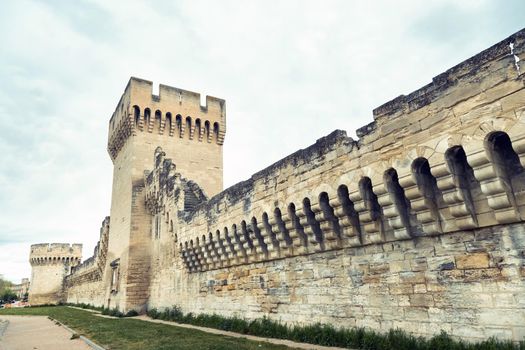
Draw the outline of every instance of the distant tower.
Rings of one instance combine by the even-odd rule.
[[[63,301],[63,287],[64,277],[70,273],[71,268],[79,264],[81,260],[82,252],[82,244],[66,244],[58,243],[46,244],[37,244],[31,245],[30,258],[30,263],[32,267],[31,280],[29,290],[29,301],[31,305],[56,304]]]
[[[206,105],[201,107],[200,94],[160,84],[159,95],[152,95],[152,82],[131,77],[109,122],[108,151],[114,165],[111,208],[111,221],[108,251],[108,260],[112,269],[107,278],[106,284],[108,288],[107,306],[127,310],[132,309],[143,310],[148,299],[150,258],[151,254],[151,217],[145,208],[144,171],[152,169],[154,162],[154,151],[160,146],[166,154],[176,164],[177,170],[183,177],[195,181],[204,191],[209,198],[223,190],[223,152],[222,147],[226,130],[225,100],[206,96]]]

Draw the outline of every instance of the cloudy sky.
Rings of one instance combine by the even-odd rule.
[[[84,244],[84,258],[89,257],[98,238],[100,223],[109,212],[112,164],[106,152],[107,122],[130,76],[134,76],[227,99],[228,129],[224,146],[225,183],[229,186],[336,129],[343,129],[355,136],[355,129],[372,121],[372,109],[401,94],[406,94],[431,81],[432,77],[508,36],[525,26],[525,4],[524,0],[358,1],[109,1],[105,0],[49,1],[2,0],[0,11],[0,273],[14,281],[30,275],[29,244],[43,242],[76,242]]]

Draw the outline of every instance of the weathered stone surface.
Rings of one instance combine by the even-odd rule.
[[[30,256],[30,261],[32,268],[32,274],[29,292],[29,303],[33,305],[52,304],[56,304],[63,301],[65,292],[64,287],[64,280],[67,274],[71,272],[71,269],[79,264],[82,256],[82,244],[66,244],[58,243],[46,244],[37,244],[31,245]]]
[[[489,257],[487,253],[472,253],[470,254],[461,255],[455,257],[456,267],[459,269],[480,269],[489,267]]]
[[[85,262],[65,278],[64,299],[126,310],[180,306],[185,312],[217,314],[250,318],[265,317],[299,325],[323,322],[349,327],[368,327],[382,332],[394,327],[425,336],[445,331],[458,337],[476,339],[491,336],[520,340],[525,332],[525,238],[525,101],[524,74],[518,76],[508,44],[514,41],[515,55],[525,55],[525,30],[521,31],[433,79],[432,83],[408,95],[401,96],[374,110],[374,122],[358,130],[357,142],[339,129],[226,190],[222,190],[222,143],[226,132],[224,100],[208,98],[206,107],[201,107],[197,94],[161,85],[159,96],[151,96],[151,83],[132,77],[110,121],[108,149],[115,166],[110,226],[90,264]],[[34,267],[33,278],[48,273]]]

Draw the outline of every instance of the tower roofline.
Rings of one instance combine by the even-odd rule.
[[[162,84],[159,85],[159,95],[153,94],[153,82],[141,78],[131,77],[109,121],[108,146],[108,153],[113,161],[126,141],[132,136],[137,135],[137,131],[157,132],[163,134],[166,128],[168,136],[177,136],[182,137],[187,128],[192,140],[194,131],[197,127],[197,139],[202,142],[203,136],[203,128],[207,128],[205,134],[209,135],[213,134],[217,136],[217,142],[222,145],[226,130],[226,104],[224,99],[206,95],[206,104],[202,107],[199,93]],[[211,142],[209,136],[207,141]]]
[[[116,115],[121,105],[126,94],[130,92],[135,87],[140,87],[141,90],[146,90],[149,94],[153,102],[160,102],[165,95],[179,94],[187,98],[190,98],[192,102],[197,100],[198,106],[203,113],[206,113],[212,103],[225,104],[225,99],[207,95],[205,100],[206,104],[204,106],[200,104],[201,93],[200,93],[163,84],[159,84],[159,94],[157,95],[153,94],[153,82],[149,80],[137,77],[131,76],[127,83],[123,93],[117,104],[110,120]]]
[[[82,249],[83,245],[78,243],[73,244],[65,243],[41,243],[37,244],[32,244],[30,250],[30,257],[39,256],[60,256],[65,255],[70,256],[72,255],[80,258],[82,255]]]

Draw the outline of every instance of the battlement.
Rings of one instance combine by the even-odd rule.
[[[206,95],[206,105],[201,105],[201,94],[196,92],[162,84],[159,84],[159,95],[153,94],[153,82],[151,81],[135,77],[131,77],[127,84],[123,95],[130,94],[134,98],[141,98],[140,102],[148,104],[161,103],[172,106],[179,105],[184,105],[185,108],[204,113],[212,112],[218,110],[224,109],[225,100],[223,99]],[[122,104],[124,98],[121,98],[115,110],[114,115]]]
[[[82,244],[53,243],[49,244],[45,242],[40,244],[35,244],[31,245],[30,256],[30,260],[31,264],[40,264],[62,262],[75,265],[81,262],[80,261],[82,256]]]
[[[222,186],[222,140],[225,129],[224,101],[211,98],[201,107],[199,94],[160,85],[158,96],[152,94],[152,82],[131,78],[110,122],[108,150],[115,164],[111,207],[112,223],[106,217],[93,256],[77,266],[74,246],[42,244],[31,246],[32,279],[29,300],[34,305],[66,301],[129,310],[162,309],[176,304],[184,313],[213,313],[250,319],[264,317],[291,325],[325,323],[340,327],[363,327],[382,333],[399,327],[417,336],[432,336],[443,331],[462,339],[485,339],[491,336],[518,341],[523,339],[524,305],[515,296],[525,294],[525,75],[520,74],[520,59],[525,59],[525,29],[434,78],[432,83],[374,109],[374,121],[358,130],[356,141],[339,129],[223,191]]]
[[[141,132],[163,135],[181,139],[185,138],[201,142],[215,143],[219,145],[223,144],[226,128],[226,113],[225,100],[210,96],[206,96],[206,104],[201,106],[201,94],[167,85],[159,84],[159,95],[153,95],[153,83],[147,80],[131,77],[109,122],[108,150],[113,160],[128,138]]]
[[[523,222],[525,218],[525,111],[523,104],[525,92],[524,75],[520,75],[519,56],[525,52],[525,29],[441,74],[430,84],[406,96],[402,96],[376,109],[373,122],[358,130],[359,141],[354,141],[342,131],[336,131],[307,148],[294,153],[248,179],[220,193],[190,212],[180,211],[179,249],[188,272],[199,272],[251,263],[340,249],[408,240]]]
[[[246,200],[248,196],[253,195],[256,191],[255,187],[257,182],[270,183],[275,182],[281,173],[287,172],[288,170],[314,163],[316,159],[322,158],[327,154],[335,150],[339,147],[349,153],[352,151],[357,144],[351,137],[348,137],[346,131],[342,130],[336,130],[329,134],[319,139],[313,144],[303,149],[297,151],[252,175],[249,179],[235,184],[197,206],[192,211],[184,212],[184,220],[190,221],[194,216],[203,215],[214,211],[214,208],[221,208],[226,202],[228,206],[233,206]]]
[[[110,218],[108,215],[102,222],[100,230],[100,237],[94,249],[92,256],[86,259],[81,263],[71,269],[71,274],[67,276],[67,281],[71,284],[82,281],[83,275],[89,272],[94,272],[92,277],[96,279],[101,279],[106,262],[108,246],[110,222]]]
[[[452,106],[457,100],[457,94],[452,93],[459,84],[468,85],[470,89],[463,88],[462,92],[467,93],[466,98],[477,95],[492,86],[479,83],[480,78],[492,73],[490,66],[499,61],[507,61],[506,67],[514,65],[514,69],[508,73],[516,78],[520,75],[519,63],[515,61],[515,57],[519,57],[525,53],[525,29],[522,29],[496,44],[434,77],[430,83],[406,95],[401,95],[387,102],[373,110],[374,121],[367,125],[357,129],[357,135],[361,137],[370,134],[379,129],[381,125],[396,123],[399,116],[427,107],[439,100],[444,107]],[[389,126],[389,130],[396,128]],[[513,48],[509,47],[512,42]]]

